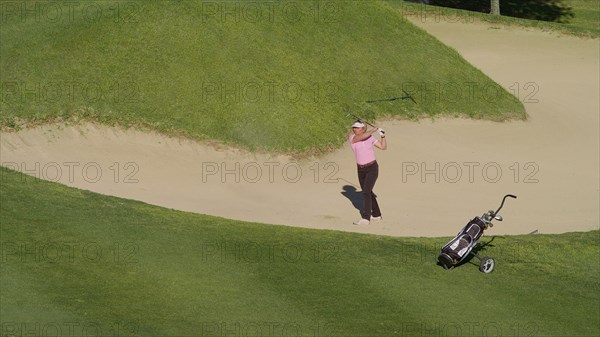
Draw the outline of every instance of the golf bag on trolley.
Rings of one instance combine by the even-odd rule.
[[[478,216],[469,221],[454,238],[441,248],[441,252],[438,257],[438,262],[446,269],[451,269],[455,267],[467,257],[471,254],[480,260],[480,271],[487,273],[491,272],[495,265],[493,258],[489,257],[480,258],[477,254],[472,253],[473,248],[477,245],[478,241],[483,235],[484,231],[493,226],[492,220],[502,221],[502,217],[497,214],[502,208],[507,197],[516,198],[516,196],[509,194],[505,195],[500,206],[495,212],[491,210],[485,213],[481,216]]]

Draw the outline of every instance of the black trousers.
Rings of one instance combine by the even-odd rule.
[[[376,196],[373,192],[373,188],[375,184],[378,177],[378,173],[379,167],[377,162],[374,162],[373,164],[367,167],[362,168],[358,166],[358,177],[362,192],[364,200],[364,206],[360,216],[364,219],[370,220],[370,216],[377,217],[381,216],[381,212],[378,204],[376,198]]]

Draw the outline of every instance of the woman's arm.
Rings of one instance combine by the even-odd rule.
[[[382,136],[381,139],[381,141],[374,144],[376,147],[382,150],[386,150],[387,148],[387,142],[385,136]]]

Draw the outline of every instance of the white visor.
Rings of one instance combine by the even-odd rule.
[[[356,122],[352,125],[352,128],[363,128],[365,125],[362,123],[358,121]]]

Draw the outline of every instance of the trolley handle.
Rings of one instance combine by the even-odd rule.
[[[494,215],[495,217],[502,208],[507,197],[515,198],[516,200],[517,196],[510,194],[506,194],[508,195],[505,195],[499,208],[495,211]]]

